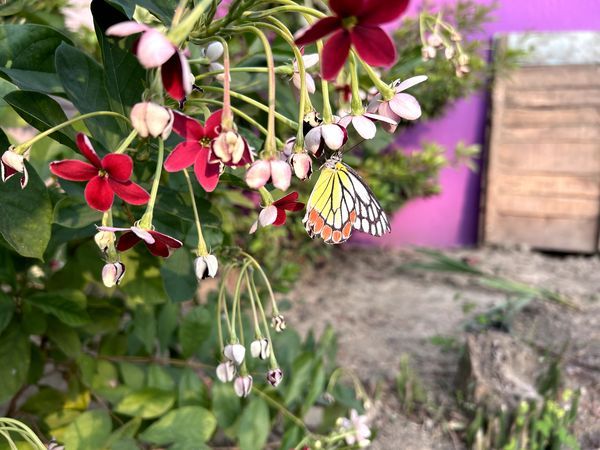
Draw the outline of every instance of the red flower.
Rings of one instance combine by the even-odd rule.
[[[117,251],[125,251],[130,249],[141,241],[143,241],[147,248],[154,256],[167,257],[171,254],[171,249],[177,249],[182,247],[183,243],[177,239],[156,231],[133,226],[129,228],[105,227],[97,227],[101,231],[108,231],[112,232],[119,231],[126,231],[118,240],[116,247]]]
[[[186,140],[176,146],[166,159],[164,166],[168,172],[176,172],[193,165],[195,174],[202,187],[208,192],[212,192],[217,186],[221,172],[222,166],[221,162],[212,156],[211,143],[219,134],[221,121],[222,109],[212,113],[204,126],[198,121],[190,117],[174,111],[173,130]]]
[[[57,161],[50,163],[50,169],[53,174],[61,178],[72,181],[88,181],[85,191],[85,198],[90,207],[102,211],[106,211],[111,208],[115,194],[126,202],[135,205],[147,204],[150,196],[147,191],[137,184],[130,180],[133,169],[133,161],[129,156],[122,154],[108,154],[101,160],[96,153],[86,135],[79,133],[76,139],[77,147],[90,163],[77,160],[69,160]]]
[[[305,206],[305,204],[297,201],[298,197],[298,192],[293,192],[274,202],[265,208],[260,212],[258,220],[253,224],[250,230],[250,234],[254,233],[259,226],[264,227],[269,225],[280,226],[285,224],[287,216],[286,211],[301,211]]]
[[[330,7],[336,16],[323,18],[314,24],[295,41],[297,45],[307,45],[328,35],[334,33],[323,47],[323,52],[321,61],[323,78],[330,80],[336,77],[346,61],[351,45],[364,62],[371,66],[389,66],[396,60],[396,51],[394,43],[380,25],[397,19],[406,9],[408,5],[408,0],[329,0]]]

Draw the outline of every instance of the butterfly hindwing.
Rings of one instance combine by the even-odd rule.
[[[353,169],[338,159],[332,158],[326,162],[311,194],[308,201],[306,212],[303,222],[307,231],[312,238],[319,236],[328,244],[338,244],[344,242],[350,237],[353,227],[378,237],[389,231],[389,223],[386,215],[370,189]]]

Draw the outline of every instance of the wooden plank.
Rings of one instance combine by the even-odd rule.
[[[502,118],[502,126],[513,128],[542,127],[560,127],[584,124],[600,125],[600,108],[575,106],[571,108],[546,109],[506,108],[505,112]]]
[[[572,143],[558,142],[535,142],[527,141],[511,144],[498,144],[494,149],[494,169],[500,171],[510,171],[514,173],[551,173],[562,174],[566,173],[579,174],[600,174],[600,141],[592,143],[579,143],[574,147]]]
[[[537,195],[518,195],[498,194],[495,196],[494,207],[496,212],[500,215],[506,215],[537,218],[576,218],[597,219],[600,212],[598,199],[564,198],[550,196],[546,197]]]
[[[506,103],[508,106],[519,107],[551,107],[562,108],[570,106],[585,106],[589,105],[596,106],[600,106],[600,87],[590,88],[569,89],[561,88],[553,89],[545,88],[541,89],[536,86],[536,88],[524,89],[511,89]]]
[[[490,222],[494,224],[486,229],[486,242],[501,244],[521,244],[525,243],[535,248],[556,251],[592,253],[596,251],[597,218],[586,219],[566,218],[559,219],[555,218],[551,219],[507,216],[503,216]]]
[[[506,85],[511,89],[520,88],[524,88],[528,89],[532,87],[557,88],[563,87],[570,88],[596,86],[600,77],[600,66],[596,65],[565,65],[567,66],[524,67],[510,73],[509,77],[505,79]]]
[[[600,180],[596,176],[577,176],[555,175],[522,175],[511,173],[497,173],[494,177],[495,184],[498,195],[536,196],[541,196],[546,197],[551,196],[564,198],[600,200]],[[600,201],[596,203],[600,206]],[[597,211],[598,207],[593,210]]]
[[[538,142],[552,142],[565,141],[589,144],[600,141],[600,126],[587,124],[560,127],[554,127],[550,126],[546,127],[522,128],[504,128],[502,134],[498,139],[498,144],[505,143]]]

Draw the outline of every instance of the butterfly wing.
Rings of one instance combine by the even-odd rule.
[[[353,170],[344,163],[338,162],[331,166],[326,166],[322,171],[307,204],[306,212],[303,222],[307,231],[311,237],[320,236],[327,244],[338,244],[347,241],[351,234],[353,227],[371,234],[378,236],[390,230],[385,214],[370,190]],[[363,218],[368,219],[363,228]]]

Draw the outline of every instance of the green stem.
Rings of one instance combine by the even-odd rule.
[[[315,17],[320,19],[326,17],[326,15],[312,8],[297,5],[289,4],[287,5],[273,8],[258,12],[246,12],[244,15],[253,19],[262,18],[268,17],[280,13],[300,13]]]
[[[151,229],[152,225],[153,211],[157,196],[161,175],[164,156],[164,143],[163,139],[159,138],[158,143],[158,151],[157,164],[149,201],[147,205],[146,211],[138,223],[139,228]]]
[[[272,341],[269,328],[269,323],[266,317],[266,315],[255,284],[253,277],[250,277],[250,283],[251,289],[253,293],[257,300],[258,307],[263,323],[265,330],[266,336],[271,346],[270,359],[270,368],[274,369],[278,367],[278,364],[276,359]]]
[[[22,435],[26,435],[30,438],[33,443],[41,449],[46,449],[46,447],[32,430],[24,424],[14,419],[4,417],[0,419],[0,424],[6,423],[16,427],[21,430]]]
[[[270,192],[263,186],[264,187],[262,187],[258,189],[260,196],[261,194],[262,206],[266,207],[270,205],[274,202],[274,200]]]
[[[124,153],[133,140],[134,140],[138,133],[136,130],[132,130],[130,134],[124,139],[118,148],[113,152],[116,154]]]
[[[321,78],[321,88],[323,100],[323,123],[328,124],[333,122],[333,115],[329,95],[329,85],[327,81],[323,78]],[[317,40],[317,47],[319,55],[320,60],[322,61],[322,54],[323,44],[322,40]]]
[[[225,317],[228,330],[230,337],[232,333],[232,327],[229,318],[226,301],[226,294],[225,289],[226,281],[233,267],[234,266],[229,265],[226,269],[223,276],[220,287],[218,296],[217,315],[217,323],[219,339],[221,347],[221,353],[223,352],[224,346],[221,321],[221,311],[225,312]]]
[[[186,40],[203,14],[213,1],[211,0],[201,0],[194,8],[191,12],[189,12],[181,22],[176,27],[169,31],[167,37],[178,47]]]
[[[261,275],[267,287],[271,300],[274,315],[279,315],[279,310],[278,310],[273,291],[267,276],[266,274],[256,259],[247,253],[242,251],[240,254],[252,262]]]
[[[296,416],[283,405],[274,399],[258,388],[254,387],[254,391],[260,396],[268,403],[280,412],[294,423],[301,428],[307,433],[312,436],[313,434],[307,427],[305,423],[300,418]]]
[[[196,203],[194,194],[193,187],[190,177],[186,168],[183,171],[187,183],[194,216],[195,224],[197,229],[198,239],[197,252],[198,256],[205,256],[209,253],[203,236],[201,224],[199,215]]]
[[[229,94],[233,97],[243,101],[263,111],[268,112],[269,108],[261,103],[243,94],[238,93],[232,90]],[[292,120],[277,112],[275,112],[275,117],[283,123],[288,126],[292,128],[298,128],[298,123]],[[218,87],[214,86],[200,86],[198,87],[208,92],[223,92],[223,88]]]
[[[372,68],[361,59],[353,52],[354,55],[360,62],[363,68],[376,87],[382,95],[383,99],[387,101],[392,99],[395,94],[395,90],[390,87],[389,85],[382,81]]]
[[[247,262],[240,268],[240,273],[237,280],[234,292],[234,298],[232,308],[232,316],[231,321],[232,327],[230,335],[231,342],[237,342],[238,340],[236,333],[235,326],[236,319],[237,305],[240,301],[240,293],[241,285],[243,278],[245,272],[250,264],[251,263]]]
[[[246,284],[250,299],[253,316],[254,325],[255,331],[255,339],[262,339],[262,334],[260,330],[259,322],[255,302],[261,300],[255,299],[253,291],[250,284],[250,277],[247,270],[246,275]]]
[[[358,74],[356,62],[356,58],[352,52],[349,59],[349,69],[351,77],[351,86],[352,92],[351,111],[352,115],[362,115],[364,112],[364,108],[362,102],[360,98],[359,87]]]
[[[114,241],[109,243],[108,248],[106,254],[109,262],[118,262],[118,254],[114,245]],[[102,222],[102,226],[107,227],[113,227],[112,208],[107,211],[103,213]],[[114,232],[113,235],[114,237]]]
[[[223,65],[224,67],[223,72],[224,76],[223,83],[223,107],[221,123],[222,131],[228,131],[234,128],[233,114],[232,114],[230,90],[231,79],[229,47],[226,40],[221,37],[217,36],[215,37],[223,46]]]
[[[237,67],[235,68],[230,68],[230,72],[235,73],[267,73],[268,69],[265,67]],[[224,70],[218,70],[214,71],[211,71],[200,74],[195,77],[196,82],[200,81],[201,79],[222,74],[223,74]],[[286,73],[288,70],[287,66],[280,66],[276,68],[276,73]]]
[[[63,128],[71,125],[79,121],[98,116],[113,116],[122,119],[130,125],[130,120],[121,114],[110,111],[97,111],[78,116],[68,120],[45,131],[40,133],[27,141],[14,147],[13,151],[18,154],[23,154],[26,150],[45,137]]]

